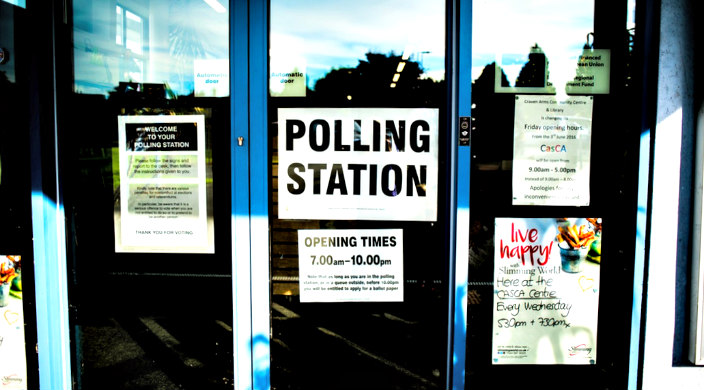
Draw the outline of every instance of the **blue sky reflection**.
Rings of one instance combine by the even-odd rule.
[[[574,76],[576,62],[587,40],[587,34],[594,31],[594,0],[535,0],[531,1],[517,0],[473,0],[473,57],[472,80],[479,76],[486,65],[496,61],[500,64],[509,81],[513,85],[523,65],[527,62],[530,48],[537,43],[541,47],[549,61],[550,80],[556,85],[562,85]]]
[[[410,60],[422,62],[425,71],[423,76],[439,80],[444,78],[445,28],[445,1],[398,1],[360,0],[343,4],[321,0],[271,0],[270,56],[273,62],[285,60],[297,64],[305,63],[308,87],[313,88],[316,81],[333,69],[357,66],[358,62],[369,52],[401,55],[405,52],[410,54]]]

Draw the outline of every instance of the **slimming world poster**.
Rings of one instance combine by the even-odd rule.
[[[495,224],[495,247],[492,363],[497,364],[596,364],[597,354],[597,325],[600,282],[601,246],[601,218],[497,218]]]

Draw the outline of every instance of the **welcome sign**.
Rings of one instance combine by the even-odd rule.
[[[214,253],[214,238],[211,224],[208,217],[209,199],[206,181],[205,132],[205,117],[201,115],[145,115],[141,116],[118,116],[119,164],[119,213],[115,212],[115,252],[200,253]]]
[[[279,108],[278,113],[278,150],[279,168],[278,181],[279,217],[283,219],[384,220],[407,221],[435,221],[437,217],[438,153],[438,109],[360,108]]]

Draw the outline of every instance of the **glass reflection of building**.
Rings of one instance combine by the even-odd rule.
[[[117,87],[119,83],[150,83],[163,84],[169,96],[182,96],[194,93],[195,63],[200,60],[211,61],[227,60],[229,55],[228,39],[229,29],[227,8],[216,2],[207,3],[201,0],[145,1],[124,0],[117,3],[108,1],[75,0],[74,4],[74,58],[75,92],[106,95]]]
[[[544,87],[548,85],[548,61],[545,54],[540,46],[536,43],[530,50],[528,57],[528,61],[521,70],[515,83],[516,87]]]

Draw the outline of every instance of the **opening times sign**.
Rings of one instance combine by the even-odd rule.
[[[120,211],[116,216],[116,252],[173,252],[214,253],[213,236],[208,227],[207,207],[204,115],[180,115],[176,116],[118,116],[119,133]]]
[[[601,223],[594,218],[527,219],[497,218],[495,224],[495,255],[492,364],[595,364],[600,272]]]
[[[284,219],[435,221],[437,217],[438,153],[438,109],[342,108],[279,108],[278,156],[279,168],[278,181],[279,217]]]
[[[403,268],[403,229],[385,229],[331,230],[298,230],[299,262],[299,289],[301,302],[352,302],[356,301],[379,302],[402,302],[404,289]]]
[[[589,186],[593,97],[575,96],[560,98],[550,95],[517,95],[515,105],[513,176],[513,205],[541,205],[588,206],[590,202]]]

